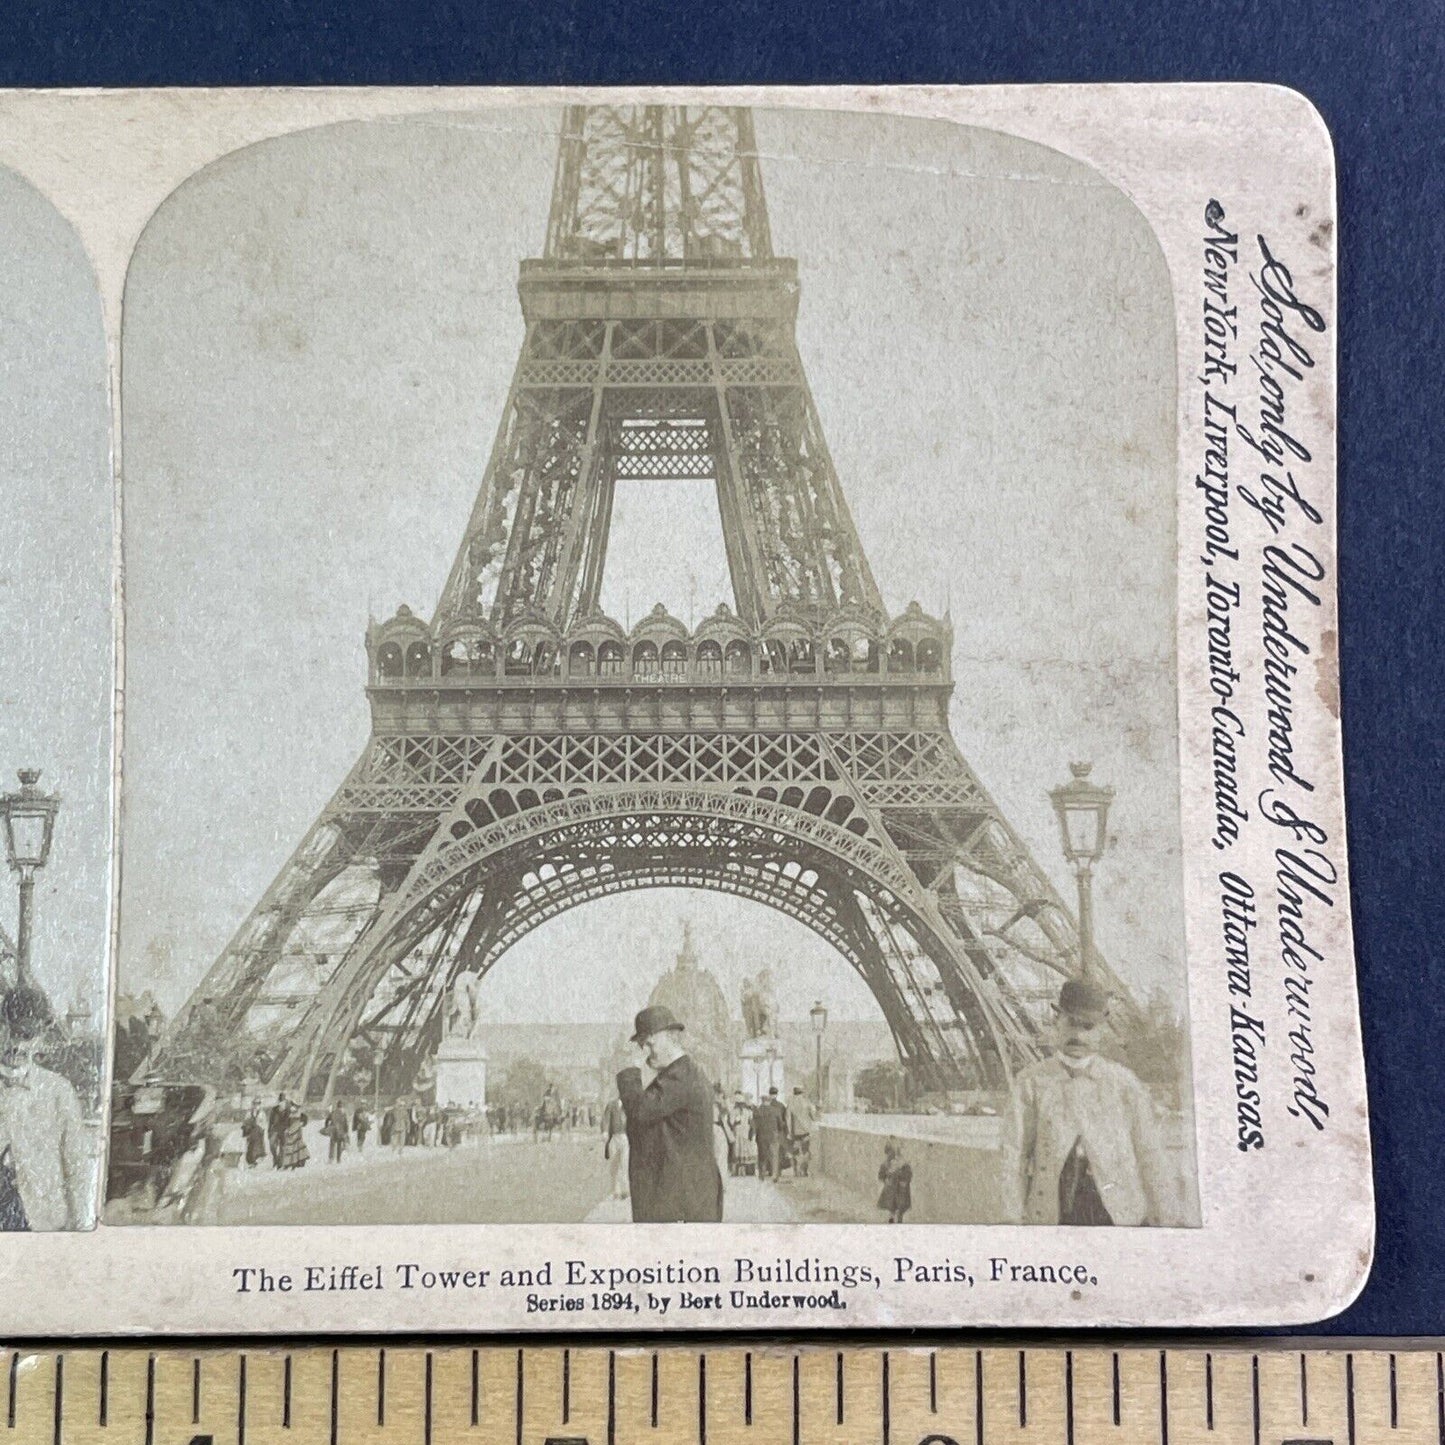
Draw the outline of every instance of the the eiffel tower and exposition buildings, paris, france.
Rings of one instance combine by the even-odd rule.
[[[358,1076],[388,1094],[406,1091],[441,1044],[450,983],[464,970],[483,974],[527,932],[571,907],[628,890],[679,886],[718,890],[770,906],[812,928],[855,967],[882,1008],[903,1063],[923,1088],[999,1087],[1036,1056],[1058,982],[1081,967],[1076,920],[967,764],[950,732],[952,627],[913,604],[893,617],[885,609],[833,465],[795,341],[797,263],[774,255],[750,112],[717,106],[572,106],[565,113],[543,255],[522,262],[518,286],[526,336],[477,500],[443,594],[430,621],[405,609],[367,633],[371,737],[356,765],[168,1030],[150,1067],[323,1098]],[[629,629],[599,610],[614,495],[634,479],[709,481],[715,485],[733,594],[693,630],[658,607]],[[1097,973],[1127,1002],[1124,985],[1095,957]]]

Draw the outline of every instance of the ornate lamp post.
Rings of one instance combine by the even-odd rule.
[[[30,967],[33,907],[34,874],[47,863],[60,801],[58,796],[42,794],[37,787],[40,769],[19,769],[20,791],[0,796],[0,818],[3,822],[7,857],[10,867],[19,874],[19,909],[16,948],[17,961],[16,968],[17,983],[32,983]]]
[[[1089,782],[1092,764],[1087,762],[1071,763],[1072,781],[1052,790],[1049,795],[1060,823],[1064,856],[1074,869],[1077,884],[1081,976],[1091,978],[1095,971],[1092,905],[1092,872],[1094,864],[1102,858],[1107,844],[1107,817],[1115,790]]]
[[[827,1023],[828,1011],[819,999],[813,1006],[809,1014],[815,1035],[816,1054],[815,1073],[815,1094],[820,1112],[824,1107],[822,1061],[822,1042]]]

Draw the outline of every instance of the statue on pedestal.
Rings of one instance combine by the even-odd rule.
[[[743,1093],[756,1104],[767,1098],[770,1090],[782,1091],[784,1080],[781,1046],[778,1036],[779,1023],[776,990],[771,969],[765,966],[757,975],[745,978],[741,993],[741,999],[746,1039],[741,1048],[739,1059]]]
[[[453,1039],[474,1040],[480,1038],[482,1021],[479,994],[482,980],[480,974],[469,970],[463,970],[457,974],[452,986],[445,1036]]]
[[[480,1004],[481,974],[464,968],[454,978],[447,1002],[444,1033],[435,1061],[435,1098],[439,1107],[482,1108],[486,1101],[487,1051],[482,1041],[482,1016]]]
[[[772,1038],[777,1037],[777,997],[771,969],[764,967],[756,977],[745,978],[742,990],[742,1009],[747,1039]]]

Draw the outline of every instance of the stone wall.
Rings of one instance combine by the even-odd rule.
[[[906,1223],[1000,1223],[998,1180],[999,1154],[999,1119],[917,1116],[829,1115],[822,1121],[815,1153],[815,1172],[835,1181],[851,1192],[876,1200],[881,1186],[877,1178],[887,1141],[896,1138],[913,1170],[911,1210]]]

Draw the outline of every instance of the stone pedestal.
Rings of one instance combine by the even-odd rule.
[[[766,1098],[771,1088],[777,1088],[780,1097],[786,1096],[782,1044],[778,1039],[756,1038],[745,1042],[740,1050],[739,1061],[740,1089],[754,1104]]]
[[[435,1094],[437,1106],[484,1106],[486,1101],[487,1050],[481,1040],[449,1038],[443,1040],[436,1056]]]

